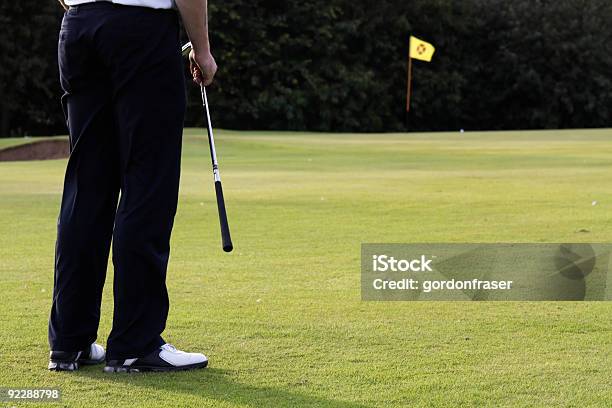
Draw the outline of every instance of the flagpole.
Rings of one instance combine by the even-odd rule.
[[[410,107],[412,88],[411,84],[412,82],[412,59],[409,54],[408,63],[408,69],[407,90],[407,97],[406,112],[410,112]]]

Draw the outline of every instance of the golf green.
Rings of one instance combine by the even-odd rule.
[[[0,387],[60,387],[63,407],[121,406],[269,407],[464,406],[612,406],[612,302],[362,302],[360,298],[360,244],[367,242],[612,242],[612,130],[415,134],[329,134],[220,131],[215,135],[235,251],[229,255],[222,252],[207,141],[202,129],[187,129],[185,138],[180,202],[174,230],[168,280],[171,308],[164,339],[181,349],[206,352],[210,359],[209,369],[171,374],[104,375],[100,366],[87,367],[75,373],[48,373],[47,321],[51,300],[55,232],[65,161],[0,162],[0,286],[3,306],[0,315]],[[110,331],[112,308],[112,270],[109,266],[99,334],[102,344]]]

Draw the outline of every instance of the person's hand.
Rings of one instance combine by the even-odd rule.
[[[211,84],[217,70],[217,65],[214,58],[210,52],[211,51],[197,52],[193,48],[189,55],[190,65],[190,70],[194,82],[199,85],[202,84],[206,86]]]

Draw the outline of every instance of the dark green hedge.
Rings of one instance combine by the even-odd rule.
[[[220,68],[215,85],[209,90],[215,126],[238,129],[284,129],[330,131],[374,131],[599,127],[612,126],[612,3],[606,0],[440,0],[390,1],[340,0],[316,1],[306,0],[210,0],[212,45]],[[59,93],[54,55],[60,12],[54,4],[26,0],[0,5],[0,76],[2,135],[65,132],[58,101]],[[405,115],[406,61],[410,33],[433,43],[438,48],[432,64],[415,62],[413,112]],[[203,124],[197,90],[190,86],[187,126]]]

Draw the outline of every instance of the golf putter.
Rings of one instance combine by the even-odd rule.
[[[221,231],[222,243],[222,247],[225,252],[230,252],[233,250],[233,246],[231,238],[225,205],[221,181],[215,147],[213,131],[210,115],[206,90],[204,85],[200,83],[200,91],[205,114],[208,138],[210,150],[213,172],[216,195]],[[182,46],[182,52],[183,56],[188,56],[192,48],[191,41]]]

